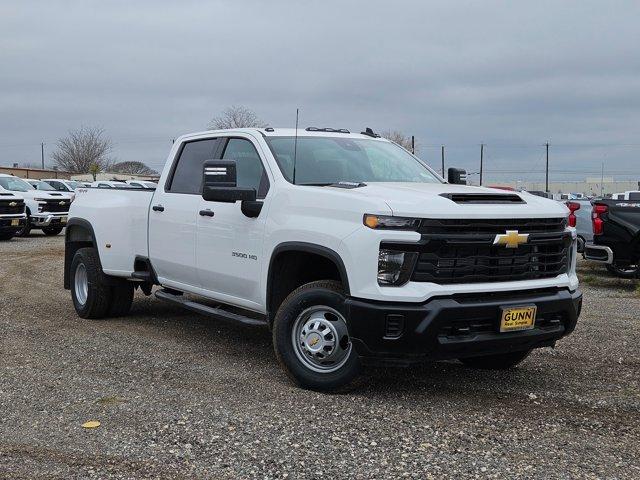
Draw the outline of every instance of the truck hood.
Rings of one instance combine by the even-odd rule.
[[[54,192],[42,190],[29,190],[25,192],[19,192],[19,195],[26,199],[34,199],[39,198],[55,200],[57,199],[62,200],[72,200],[72,194],[68,193],[58,192]]]
[[[488,188],[448,184],[422,183],[369,183],[365,186],[351,190],[360,194],[379,198],[387,204],[395,216],[439,218],[528,218],[561,217],[568,215],[568,210],[566,206],[555,201],[529,194],[525,192],[514,192]],[[443,195],[449,194],[482,194],[494,196],[499,195],[509,196],[518,195],[524,203],[503,203],[498,201],[492,203],[490,197],[487,203],[473,203],[457,202]]]

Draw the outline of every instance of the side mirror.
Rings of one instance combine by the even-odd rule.
[[[237,187],[237,181],[236,162],[233,160],[209,160],[204,163],[203,172],[203,185],[202,196],[204,200],[231,203],[238,201],[256,201],[256,190],[252,188]]]
[[[449,168],[448,171],[448,183],[453,184],[467,185],[467,175],[465,169]]]

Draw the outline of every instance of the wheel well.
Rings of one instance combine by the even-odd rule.
[[[81,248],[88,247],[95,247],[95,242],[93,232],[90,226],[74,224],[66,226],[65,241],[65,253],[64,276],[64,289],[70,289],[70,274],[71,262],[72,262],[76,252]]]
[[[302,285],[317,280],[336,280],[341,282],[344,289],[348,294],[348,283],[345,270],[337,254],[331,255],[324,251],[290,250],[275,253],[270,264],[267,291],[267,308],[269,321],[272,322],[280,305],[291,292]]]

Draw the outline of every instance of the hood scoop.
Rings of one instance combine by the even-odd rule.
[[[515,194],[485,193],[444,193],[439,195],[450,200],[458,204],[524,204],[526,203],[520,196]]]

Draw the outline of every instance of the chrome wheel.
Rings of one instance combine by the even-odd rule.
[[[74,286],[76,299],[80,305],[84,305],[86,303],[88,295],[88,279],[87,270],[84,263],[79,263],[76,268],[74,279]]]
[[[291,339],[297,358],[310,370],[321,373],[330,373],[338,370],[345,364],[349,357],[352,347],[349,337],[345,319],[338,311],[326,306],[314,306],[303,311],[294,322]]]

